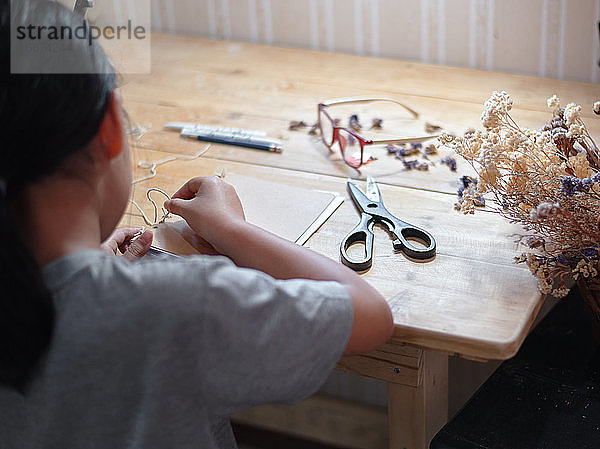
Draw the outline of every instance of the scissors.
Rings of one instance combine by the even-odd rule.
[[[400,220],[389,212],[382,203],[380,191],[373,177],[367,177],[366,193],[362,192],[352,180],[348,179],[347,184],[351,198],[359,209],[361,216],[359,224],[345,237],[340,246],[342,263],[356,271],[362,271],[371,267],[372,263],[373,241],[373,226],[377,223],[383,224],[394,238],[393,245],[395,250],[403,251],[409,257],[422,260],[432,258],[436,252],[436,243],[434,237],[427,231]],[[353,260],[347,253],[349,247],[356,242],[365,243],[365,257]],[[415,239],[423,243],[425,247],[417,247],[410,243],[408,239]]]

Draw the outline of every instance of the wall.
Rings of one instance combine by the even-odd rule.
[[[160,32],[195,35],[219,39],[234,40],[414,60],[443,65],[451,65],[519,73],[590,82],[600,82],[600,40],[598,29],[600,18],[600,0],[146,0],[151,4],[153,29]],[[106,9],[121,15],[136,14],[131,6],[136,0],[98,0],[90,15],[95,16],[97,10]],[[75,0],[59,0],[71,7]]]
[[[582,81],[597,82],[600,78],[597,62],[600,56],[597,24],[600,19],[600,0],[152,0],[153,27],[156,31],[204,36],[218,39],[235,40],[415,60],[434,63],[529,74]]]

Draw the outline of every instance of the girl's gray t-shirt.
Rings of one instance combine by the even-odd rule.
[[[43,268],[44,277],[55,298],[56,322],[51,345],[25,394],[0,385],[0,449],[59,448],[236,448],[228,415],[261,403],[294,403],[314,393],[322,384],[342,354],[350,334],[353,320],[352,302],[347,292],[339,283],[307,280],[277,280],[259,271],[239,268],[224,256],[195,256],[177,259],[162,258],[132,262],[93,249],[69,254]]]

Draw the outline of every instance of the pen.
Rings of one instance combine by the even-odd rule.
[[[219,133],[202,133],[195,130],[189,130],[183,129],[181,133],[182,136],[193,138],[202,141],[240,146],[255,149],[279,153],[283,151],[280,142],[263,139],[259,139],[249,136],[243,136]]]
[[[262,137],[266,136],[266,132],[257,130],[244,129],[240,128],[226,127],[198,124],[186,122],[167,122],[164,126],[168,129],[179,130],[177,131],[187,130],[199,133],[208,133],[231,134],[238,136],[258,137]]]

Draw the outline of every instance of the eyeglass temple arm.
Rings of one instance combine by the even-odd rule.
[[[403,138],[391,139],[375,139],[371,140],[371,144],[382,144],[405,143],[417,143],[422,142],[439,137],[439,135],[429,135],[427,136],[423,136]]]
[[[377,101],[387,101],[392,102],[402,107],[410,113],[415,118],[419,118],[419,113],[414,110],[408,106],[394,99],[382,97],[383,98],[371,98],[373,97],[365,98],[358,97],[356,98],[346,98],[334,99],[323,102],[321,104],[326,107],[329,106],[342,104],[349,103],[363,103]]]

